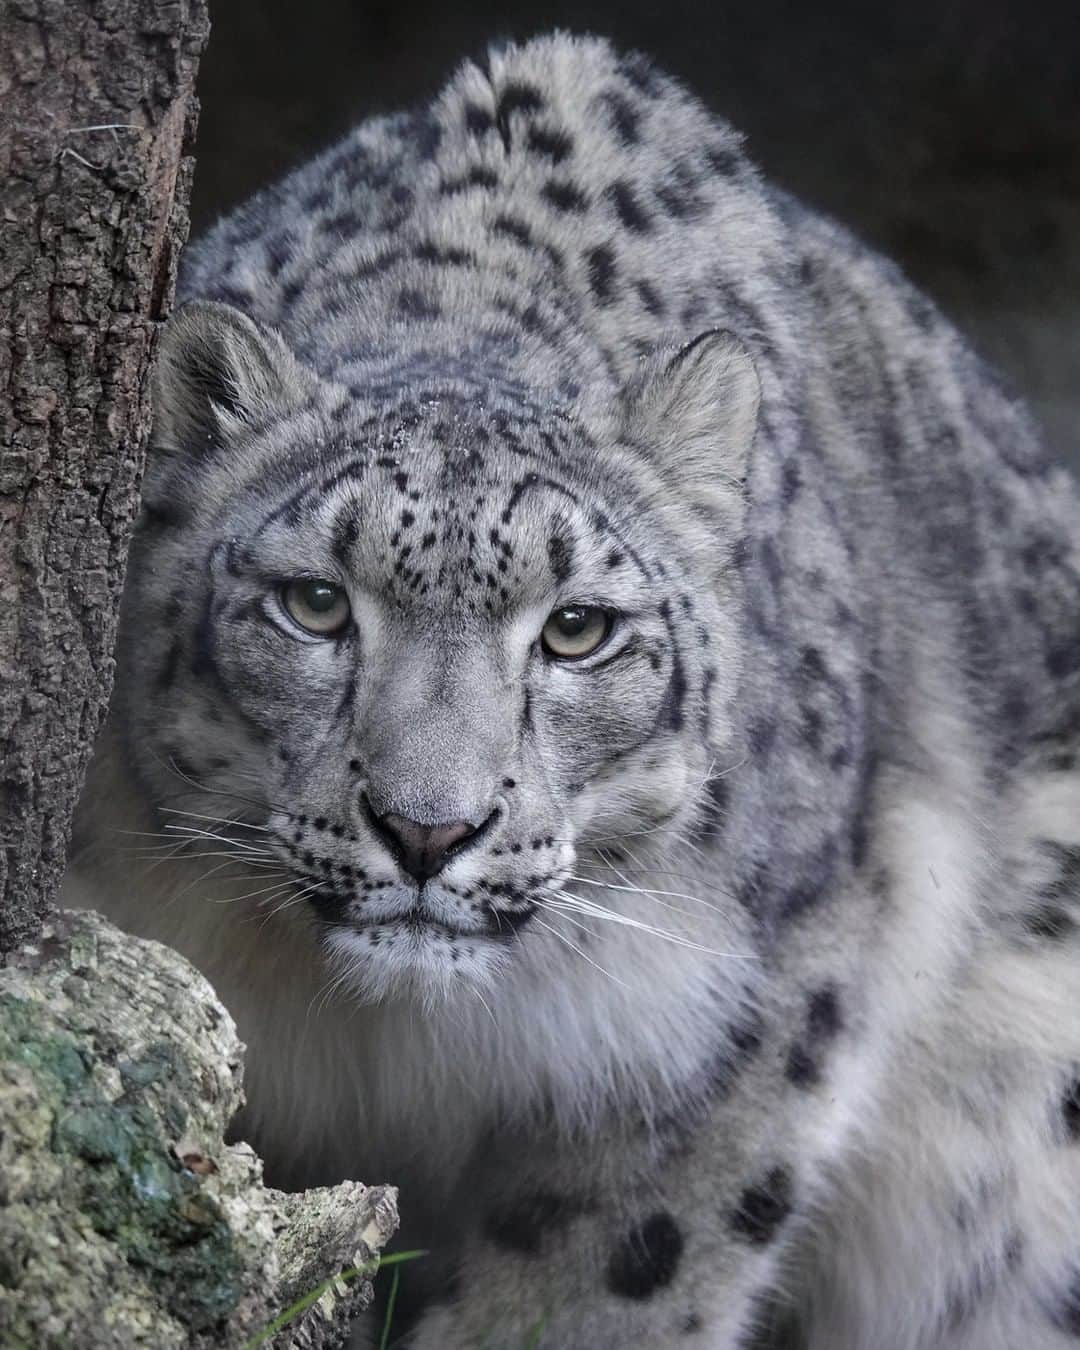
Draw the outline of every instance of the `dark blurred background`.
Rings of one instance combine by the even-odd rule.
[[[212,0],[213,34],[199,80],[203,106],[194,207],[196,229],[369,114],[407,107],[429,97],[463,56],[478,54],[490,38],[523,37],[554,27],[599,33],[649,53],[748,134],[751,152],[770,176],[845,222],[899,261],[1031,400],[1052,441],[1080,469],[1080,63],[1080,5],[1037,0],[909,0],[905,3],[774,0],[586,0],[484,0],[450,9],[431,0]]]

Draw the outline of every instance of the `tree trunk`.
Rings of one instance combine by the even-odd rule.
[[[234,1025],[204,980],[178,954],[123,934],[94,914],[49,915],[63,868],[72,812],[110,692],[117,613],[149,422],[149,372],[156,329],[172,303],[177,256],[186,236],[196,65],[207,35],[205,0],[0,0],[0,795],[0,1345],[25,1348],[240,1347],[300,1297],[352,1266],[369,1264],[397,1226],[394,1193],[353,1183],[291,1197],[263,1188],[259,1161],[246,1145],[226,1146],[223,1133],[240,1103],[240,1049]],[[313,1350],[344,1344],[350,1316],[371,1299],[370,1279],[335,1283],[274,1341]]]
[[[204,0],[0,0],[0,448],[0,828],[0,953],[34,936],[60,883],[72,812],[110,691],[116,618],[130,528],[136,508],[149,415],[147,377],[156,326],[172,302],[177,256],[186,236],[195,119],[194,76],[208,27]]]

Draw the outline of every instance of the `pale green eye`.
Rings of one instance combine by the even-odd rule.
[[[286,584],[283,594],[283,604],[295,622],[309,632],[322,636],[333,636],[344,628],[350,618],[350,606],[344,590],[333,582],[323,579],[298,579]]]
[[[543,648],[548,655],[561,660],[577,660],[589,655],[601,645],[611,631],[612,619],[607,611],[596,606],[570,605],[554,610],[549,617],[542,631],[541,639]]]

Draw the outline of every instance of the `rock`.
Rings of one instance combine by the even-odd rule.
[[[225,1129],[242,1102],[242,1047],[231,1019],[204,978],[183,958],[159,944],[125,935],[95,913],[79,912],[55,916],[37,941],[12,953],[0,973],[0,1345],[34,1350],[243,1346],[296,1300],[343,1270],[373,1262],[397,1225],[396,1192],[355,1182],[290,1196],[263,1186],[261,1162],[247,1144],[225,1145]],[[370,1278],[336,1284],[274,1338],[274,1345],[311,1348],[344,1344],[349,1320],[372,1298]]]

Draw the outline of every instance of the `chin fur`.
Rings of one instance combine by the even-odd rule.
[[[508,942],[472,935],[453,936],[438,927],[395,922],[368,931],[339,927],[329,930],[322,941],[331,974],[331,986],[336,993],[367,1005],[391,998],[415,1000],[426,1011],[462,997],[483,999],[484,990],[491,990],[512,960]]]

